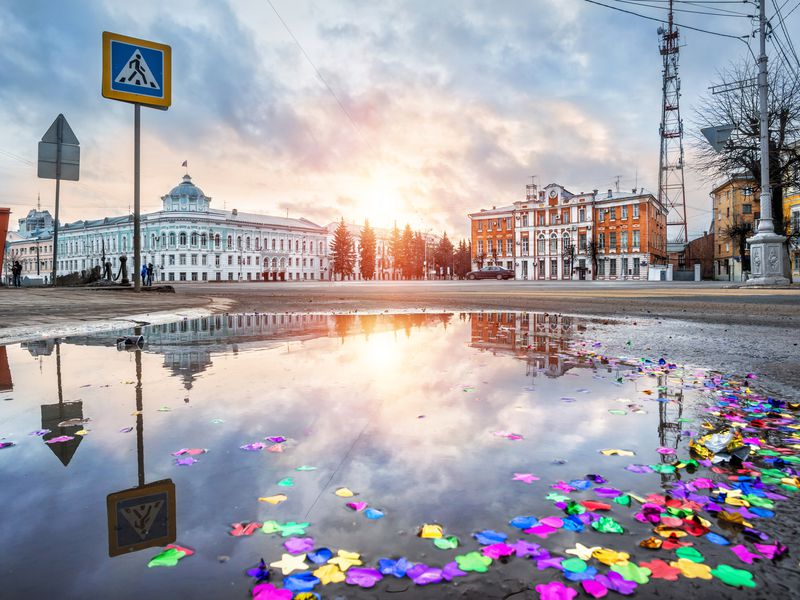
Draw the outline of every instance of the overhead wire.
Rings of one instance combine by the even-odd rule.
[[[703,11],[683,8],[677,8],[673,7],[673,12],[705,15],[738,18],[750,18],[755,15],[735,11],[713,12],[707,10]],[[665,10],[668,8],[663,5],[656,5],[650,4],[651,0],[611,0],[615,2],[639,6],[643,8],[650,8],[658,10]]]

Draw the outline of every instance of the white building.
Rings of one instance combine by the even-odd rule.
[[[326,278],[328,268],[327,255],[326,229],[303,218],[296,219],[210,208],[211,199],[186,174],[182,182],[161,198],[163,205],[161,211],[143,214],[141,218],[141,242],[142,264],[154,264],[155,281],[198,281],[317,280]],[[95,266],[102,266],[103,255],[112,263],[114,274],[118,273],[120,256],[127,256],[129,273],[133,267],[133,219],[131,215],[67,223],[59,228],[57,270],[59,275],[88,270]]]

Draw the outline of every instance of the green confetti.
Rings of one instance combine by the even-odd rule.
[[[483,555],[476,550],[465,555],[456,556],[455,559],[460,570],[467,572],[476,572],[483,573],[488,571],[489,566],[492,562],[491,558]]]
[[[311,524],[307,522],[301,523],[292,522],[288,522],[280,526],[280,532],[282,537],[287,537],[295,535],[301,535],[305,534],[305,529]]]
[[[162,566],[169,567],[176,566],[179,560],[186,556],[186,553],[175,548],[170,548],[152,558],[148,563],[148,568]]]
[[[651,570],[645,567],[641,567],[632,562],[627,562],[625,563],[616,563],[611,565],[610,569],[619,574],[625,579],[629,581],[633,581],[639,584],[645,584],[649,582],[649,577],[652,573]]]
[[[600,517],[598,520],[593,522],[592,527],[596,530],[603,533],[613,533],[622,534],[624,530],[620,524],[615,521],[612,517]]]
[[[574,573],[581,573],[585,571],[588,567],[587,563],[583,560],[577,557],[573,557],[565,560],[561,564],[561,568],[567,571]]]
[[[619,504],[619,505],[628,506],[631,504],[631,499],[629,495],[624,494],[619,496],[618,496],[613,499],[613,502]]]
[[[292,478],[285,478],[276,483],[278,486],[285,487],[292,487],[294,486],[294,482]]]
[[[317,469],[317,467],[304,465],[301,465],[294,470],[298,471],[302,471],[300,472],[309,471],[313,471]]]
[[[719,579],[729,586],[755,588],[756,584],[753,580],[753,575],[749,571],[734,568],[728,565],[720,564],[716,568],[711,570],[711,574]]]
[[[446,550],[453,549],[457,548],[459,544],[459,539],[455,536],[446,536],[448,537],[434,538],[433,542],[436,547],[442,550]]]
[[[676,550],[676,554],[679,558],[683,558],[691,561],[695,563],[703,563],[705,560],[704,556],[698,551],[695,548],[686,546],[688,547],[681,547]]]

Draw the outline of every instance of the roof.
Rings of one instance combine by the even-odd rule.
[[[726,179],[720,184],[714,187],[710,193],[714,194],[721,189],[737,181],[750,182],[757,184],[754,178],[750,175],[746,173],[739,173],[730,176]]]
[[[481,209],[480,211],[467,215],[470,217],[475,217],[488,216],[511,212],[515,209],[514,204],[510,205],[504,206],[498,208],[486,209]]]

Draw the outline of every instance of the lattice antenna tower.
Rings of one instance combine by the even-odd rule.
[[[662,114],[660,128],[659,193],[659,201],[668,210],[667,221],[667,240],[679,243],[688,242],[686,215],[684,172],[683,124],[680,113],[680,80],[678,72],[679,56],[679,32],[673,21],[673,0],[669,0],[668,27],[659,27],[658,32],[661,38],[660,47],[663,63]]]

